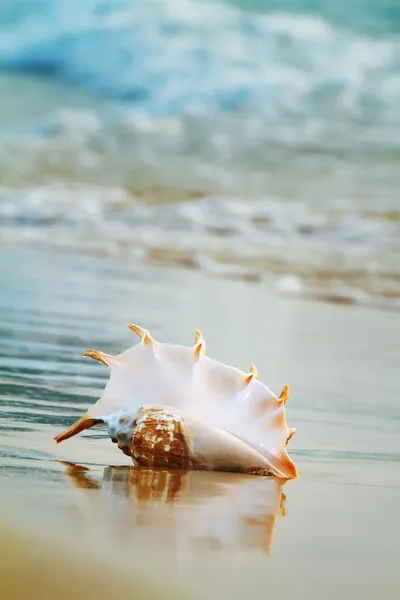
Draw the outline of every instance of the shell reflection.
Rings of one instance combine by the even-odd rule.
[[[270,555],[277,516],[286,515],[286,497],[283,491],[284,481],[278,479],[226,473],[174,470],[158,470],[130,467],[105,467],[102,479],[98,469],[65,463],[67,467],[66,473],[77,489],[90,491],[90,506],[85,505],[85,521],[88,515],[98,523],[100,518],[104,526],[123,534],[125,539],[131,535],[133,541],[143,537],[160,545],[164,544],[168,552],[184,548],[186,552],[196,550],[227,550],[234,551],[254,549]]]

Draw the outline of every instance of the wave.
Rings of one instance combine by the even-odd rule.
[[[263,197],[250,199],[208,195],[200,199],[186,199],[176,203],[151,205],[138,195],[134,196],[123,189],[95,186],[54,186],[45,185],[4,191],[0,199],[0,243],[28,246],[113,257],[118,256],[137,264],[194,268],[216,276],[266,283],[275,287],[281,294],[315,298],[343,303],[370,304],[395,309],[400,309],[400,272],[399,267],[400,243],[400,211],[361,207],[357,208],[333,203],[329,206],[311,206],[305,202],[284,202]]]
[[[66,86],[52,84],[40,92],[40,78],[22,76],[27,87],[18,87],[14,82],[2,88],[4,123],[18,95],[22,98],[24,117],[1,132],[0,157],[0,243],[20,243],[115,255],[125,251],[137,261],[188,266],[214,274],[263,281],[272,277],[281,293],[330,297],[337,301],[378,302],[399,308],[399,208],[398,204],[400,133],[400,37],[391,34],[383,38],[340,27],[322,17],[272,11],[261,14],[229,5],[189,0],[73,0],[38,0],[34,3],[3,3],[0,12],[0,68],[32,72],[67,83],[68,92],[75,93],[73,83],[90,92],[82,105],[63,92]],[[46,107],[38,118],[29,105],[42,102]],[[50,87],[58,90],[52,105]]]
[[[243,111],[261,116],[264,129],[289,122],[292,128],[300,121],[312,131],[328,120],[367,128],[379,124],[379,136],[387,141],[393,140],[395,130],[398,139],[400,126],[400,38],[392,35],[386,39],[371,37],[335,26],[318,16],[273,12],[258,14],[229,5],[189,0],[118,0],[106,2],[99,0],[82,0],[67,3],[63,0],[39,0],[32,4],[8,3],[9,10],[0,21],[0,64],[2,68],[37,72],[83,86],[101,95],[110,96],[131,106],[138,112],[153,116],[178,115],[205,115],[215,112]],[[302,126],[302,135],[308,130]]]

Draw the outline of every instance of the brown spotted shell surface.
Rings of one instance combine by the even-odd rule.
[[[254,473],[289,478],[297,477],[296,467],[286,452],[286,446],[295,430],[289,429],[286,423],[285,405],[288,394],[286,385],[279,397],[257,379],[257,372],[254,366],[246,373],[205,356],[205,344],[200,331],[196,332],[195,344],[191,347],[161,343],[153,339],[147,331],[135,325],[128,326],[142,338],[140,343],[115,357],[89,349],[84,354],[110,367],[110,378],[100,399],[81,419],[55,438],[58,443],[98,423],[106,423],[112,441],[137,464],[148,467],[221,470]]]
[[[125,454],[131,457],[138,464],[145,467],[184,469],[190,469],[194,467],[194,463],[188,442],[189,436],[186,425],[181,415],[172,408],[160,406],[140,407],[136,419],[125,415],[118,417],[117,421],[109,426],[109,433],[111,438]]]

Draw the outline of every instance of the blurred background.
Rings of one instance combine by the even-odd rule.
[[[400,0],[0,0],[0,514],[0,533],[7,549],[19,547],[15,568],[25,586],[39,545],[19,537],[18,528],[34,524],[60,541],[70,534],[81,549],[84,535],[106,553],[107,565],[120,567],[121,547],[131,570],[119,582],[133,581],[131,568],[147,558],[161,598],[165,598],[165,580],[154,564],[155,550],[174,564],[180,580],[187,575],[192,592],[206,589],[202,597],[265,599],[265,589],[278,598],[323,599],[396,597],[400,545],[392,527],[398,518],[400,453],[399,442],[400,178]],[[159,341],[191,345],[197,327],[203,331],[209,356],[246,371],[255,362],[261,379],[277,394],[288,384],[287,425],[298,428],[288,447],[301,478],[276,488],[274,480],[217,473],[141,473],[97,427],[57,446],[52,438],[81,417],[101,395],[109,375],[107,368],[80,356],[89,347],[115,355],[136,342],[126,323],[143,325]],[[47,566],[32,569],[40,577],[43,569],[59,577],[70,564],[49,548]],[[217,573],[230,590],[216,593],[217,556],[227,559],[227,570]],[[97,596],[107,593],[99,578]]]
[[[400,5],[397,0],[351,0],[347,1],[297,0],[2,0],[0,7],[0,243],[117,257],[136,264],[169,265],[195,269],[217,276],[259,281],[283,294],[396,308],[400,307]]]

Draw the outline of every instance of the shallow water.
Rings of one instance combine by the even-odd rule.
[[[36,525],[60,539],[68,532],[102,545],[111,564],[119,548],[128,548],[133,558],[153,560],[159,554],[165,567],[203,597],[235,598],[246,592],[259,599],[270,589],[279,597],[353,597],[376,598],[378,593],[394,594],[399,581],[397,566],[400,557],[396,531],[400,476],[398,343],[400,324],[397,313],[364,308],[282,299],[269,288],[255,283],[219,280],[194,271],[155,268],[121,260],[3,249],[0,258],[0,495],[2,519]],[[135,342],[125,324],[130,321],[141,323],[159,340],[190,344],[196,327],[202,330],[211,356],[244,369],[254,361],[261,377],[276,393],[288,382],[291,389],[287,405],[288,425],[298,429],[288,448],[299,469],[300,479],[282,485],[275,480],[233,474],[161,472],[134,469],[99,428],[56,446],[52,437],[76,419],[99,396],[108,376],[105,368],[79,356],[89,346],[115,354]],[[205,578],[214,582],[211,597]]]

